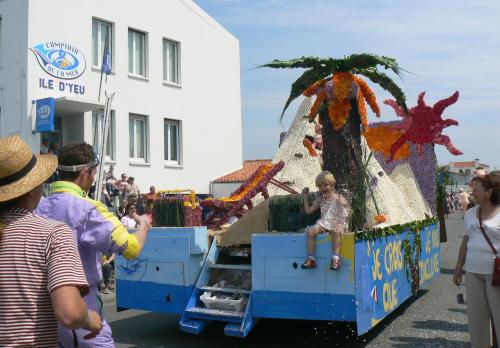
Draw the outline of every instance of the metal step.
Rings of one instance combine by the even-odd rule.
[[[251,292],[251,290],[247,290],[238,288],[223,288],[207,286],[203,286],[203,287],[198,288],[203,291],[218,292],[229,293],[242,294],[249,295]]]
[[[208,264],[208,268],[217,269],[223,269],[242,270],[246,270],[250,271],[253,269],[252,268],[251,264]]]
[[[228,310],[211,309],[205,308],[196,307],[190,308],[184,312],[189,315],[189,317],[204,319],[220,320],[229,319],[240,321],[244,316],[245,312],[240,312]]]

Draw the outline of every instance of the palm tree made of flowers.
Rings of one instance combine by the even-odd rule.
[[[387,57],[363,53],[348,56],[340,59],[328,58],[304,57],[287,61],[275,60],[260,67],[278,68],[302,68],[307,70],[292,84],[290,95],[281,114],[281,119],[285,111],[292,101],[301,95],[309,97],[317,96],[309,114],[309,121],[313,123],[317,115],[322,126],[323,148],[322,154],[323,164],[323,169],[332,172],[337,180],[338,188],[348,190],[352,195],[352,210],[351,229],[356,230],[361,228],[365,222],[366,210],[365,200],[366,180],[366,172],[362,161],[361,140],[362,129],[367,127],[366,102],[378,118],[380,114],[380,109],[377,103],[375,94],[360,76],[364,76],[390,93],[402,109],[407,112],[406,100],[403,90],[387,75],[378,69],[379,66],[391,71],[401,77],[401,71],[395,59]]]

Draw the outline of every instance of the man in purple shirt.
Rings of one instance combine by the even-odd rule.
[[[89,308],[102,313],[102,303],[98,289],[102,277],[101,260],[103,255],[119,254],[130,260],[138,256],[144,244],[150,225],[144,218],[137,217],[137,231],[130,235],[127,230],[120,222],[115,215],[108,211],[105,205],[87,197],[87,193],[94,181],[99,162],[91,146],[85,143],[80,143],[62,148],[59,155],[59,174],[61,180],[51,184],[49,196],[41,202],[36,211],[37,214],[56,220],[64,222],[70,226],[75,234],[81,259],[90,290],[88,295],[84,298]],[[59,344],[63,347],[74,347],[76,339],[79,347],[114,347],[111,330],[107,322],[103,318],[103,328],[99,335],[91,340],[83,340],[84,330],[77,330],[75,338],[72,332],[61,326],[59,328]]]

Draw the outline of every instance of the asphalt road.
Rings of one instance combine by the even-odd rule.
[[[466,306],[456,303],[457,288],[452,284],[452,274],[463,233],[463,220],[460,214],[451,214],[447,222],[448,242],[441,245],[441,276],[434,280],[428,289],[422,289],[416,297],[406,302],[369,333],[360,337],[355,336],[354,327],[341,323],[287,320],[278,320],[262,319],[244,340],[225,336],[223,331],[224,325],[216,322],[209,325],[200,336],[195,336],[183,333],[178,330],[179,317],[170,315],[131,310],[117,313],[114,308],[114,294],[105,295],[105,304],[106,316],[112,328],[117,347],[184,347],[265,347],[470,347],[467,329]]]

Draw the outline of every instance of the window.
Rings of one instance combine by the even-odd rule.
[[[98,154],[100,152],[99,146],[104,129],[104,110],[100,109],[92,112],[92,118],[93,140],[93,147]],[[113,109],[110,114],[109,124],[108,129],[108,133],[106,145],[105,160],[111,161],[115,159],[115,150],[114,146],[115,142],[115,113]]]
[[[130,29],[129,28],[128,35],[128,48],[129,60],[128,65],[130,74],[146,77],[146,34],[142,32]]]
[[[108,45],[112,63],[113,67],[112,40],[112,24],[101,20],[93,19],[92,22],[92,65],[101,68],[104,50],[106,43],[106,39],[108,39]]]
[[[181,144],[180,137],[180,122],[177,120],[164,119],[164,160],[170,163],[179,165],[181,163],[180,158],[180,148]]]
[[[129,157],[132,159],[141,161],[146,162],[147,160],[147,117],[145,116],[135,115],[131,114],[129,120]]]
[[[179,48],[178,50],[179,43],[165,39],[163,41],[163,80],[166,82],[178,84],[180,83],[179,74]]]

